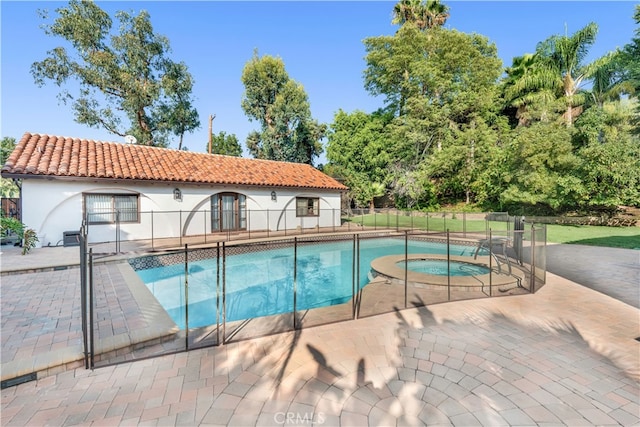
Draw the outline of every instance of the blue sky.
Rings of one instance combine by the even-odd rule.
[[[365,68],[363,38],[393,34],[398,28],[390,23],[394,1],[330,1],[234,2],[204,1],[183,2],[171,1],[109,1],[97,3],[114,17],[115,11],[124,10],[136,13],[143,9],[150,13],[154,30],[170,39],[172,60],[186,62],[195,80],[194,91],[195,105],[200,115],[201,128],[185,136],[184,143],[191,151],[206,151],[209,115],[214,113],[213,131],[236,135],[243,146],[247,134],[258,127],[258,123],[249,121],[240,106],[244,88],[240,80],[243,67],[257,49],[260,55],[268,54],[282,58],[289,76],[303,85],[309,97],[313,118],[329,124],[338,110],[372,112],[383,105],[382,99],[370,96],[363,87],[363,72]],[[505,66],[510,65],[512,58],[535,50],[536,44],[554,34],[572,34],[593,20],[599,27],[597,41],[590,51],[590,60],[631,42],[636,27],[633,18],[635,1],[447,1],[451,15],[446,27],[469,33],[479,33],[495,43]],[[37,87],[30,73],[30,65],[45,58],[48,50],[62,44],[62,40],[46,36],[39,27],[43,22],[37,13],[37,9],[48,9],[52,18],[56,9],[68,3],[64,2],[9,1],[1,0],[0,4],[1,36],[0,136],[19,138],[27,132],[120,142],[120,137],[75,123],[70,107],[57,103],[59,88],[52,83]],[[323,155],[318,163],[327,162]]]

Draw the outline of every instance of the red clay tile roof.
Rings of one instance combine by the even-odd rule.
[[[345,186],[310,165],[216,155],[137,145],[25,133],[2,168],[2,175],[17,178],[46,177],[97,178],[125,180],[134,180],[191,183],[284,187],[298,187],[318,189],[347,190]]]

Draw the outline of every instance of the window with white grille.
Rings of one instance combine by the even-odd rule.
[[[123,223],[139,222],[139,210],[138,195],[97,194],[85,194],[84,199],[85,215],[89,224],[101,224],[118,222]]]

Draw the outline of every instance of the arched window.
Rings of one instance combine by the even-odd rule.
[[[242,194],[227,192],[213,195],[211,199],[212,222],[211,227],[213,231],[242,230],[246,230],[246,196]]]

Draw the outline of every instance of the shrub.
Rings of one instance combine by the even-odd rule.
[[[35,230],[29,228],[29,229],[24,230],[23,237],[22,254],[24,255],[30,251],[36,244],[39,240],[35,231]]]
[[[8,236],[11,232],[15,233],[22,242],[22,254],[24,255],[34,248],[36,244],[39,240],[35,230],[29,228],[25,230],[25,226],[22,222],[15,218],[2,216],[0,220],[1,229],[0,234],[4,237]]]

